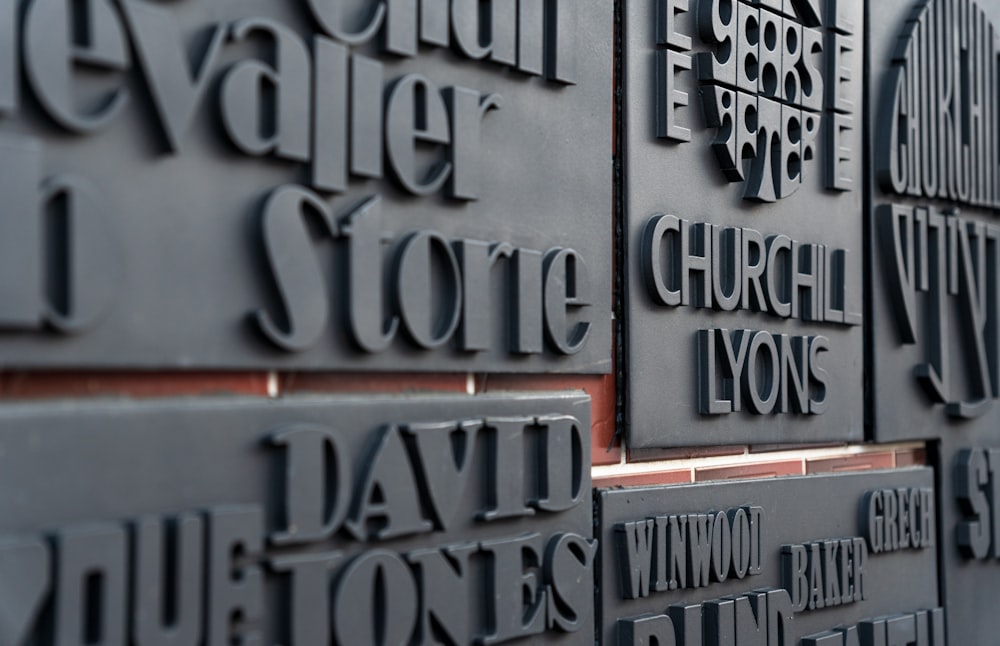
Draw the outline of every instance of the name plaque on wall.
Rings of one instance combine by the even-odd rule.
[[[511,399],[478,397],[296,399],[270,403],[250,400],[194,401],[141,405],[119,403],[5,407],[0,422],[0,643],[10,646],[34,644],[202,644],[214,646],[543,643],[593,645],[593,594],[595,557],[590,480],[588,397],[569,394]]]
[[[941,463],[945,476],[941,481],[943,538],[941,546],[945,600],[949,617],[948,634],[951,643],[990,643],[1000,631],[1000,621],[992,601],[1000,591],[1000,441],[995,431],[990,437],[947,439],[942,443]]]
[[[483,3],[476,0],[385,0],[345,3],[316,0],[182,0],[166,3],[149,0],[21,0],[0,3],[0,365],[31,367],[191,367],[540,372],[608,372],[611,360],[611,206],[612,12],[608,3],[547,0]]]
[[[863,4],[836,0],[767,1],[733,0],[632,0],[624,6],[624,208],[626,220],[626,346],[630,369],[627,396],[628,439],[631,447],[851,440],[863,438],[863,206],[862,96]]]
[[[896,1],[871,6],[873,18],[887,27],[872,34],[870,71],[874,129],[871,228],[872,244],[872,311],[873,365],[869,368],[876,397],[871,401],[877,441],[929,438],[956,433],[963,435],[1000,428],[1000,219],[996,216],[1000,203],[1000,102],[997,97],[1000,62],[1000,11],[994,3],[950,0],[935,0],[918,4]]]
[[[934,473],[929,467],[891,471],[788,478],[748,482],[606,490],[597,491],[601,594],[598,606],[598,632],[602,644],[624,646],[659,644],[682,646],[758,644],[774,646],[881,646],[890,645],[945,646],[945,614],[938,601]]]

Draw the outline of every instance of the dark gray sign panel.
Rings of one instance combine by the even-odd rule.
[[[1000,619],[997,615],[995,601],[1000,592],[1000,479],[1000,438],[994,428],[989,438],[981,434],[977,437],[949,438],[943,442],[940,461],[943,474],[941,489],[942,538],[941,542],[943,587],[948,616],[948,636],[952,644],[983,644],[995,642],[1000,631]]]
[[[943,587],[949,620],[949,639],[954,643],[993,643],[1000,632],[1000,619],[997,615],[994,601],[1000,593],[1000,434],[994,428],[987,432],[965,433],[949,433],[940,444],[939,459],[943,475],[941,489],[942,539],[941,543]]]
[[[625,2],[624,139],[627,282],[628,434],[633,447],[861,439],[863,432],[862,245],[862,43],[864,20],[862,3],[830,0],[773,1],[727,0]]]
[[[588,448],[589,398],[577,395],[517,398],[335,399],[196,401],[149,405],[119,404],[6,407],[0,417],[0,642],[5,645],[55,644],[356,645],[427,643],[536,643],[593,644],[593,569],[595,560]]]
[[[870,68],[873,136],[871,232],[872,242],[872,410],[876,439],[883,441],[972,433],[1000,427],[1000,273],[1000,145],[997,141],[1000,107],[997,97],[1000,9],[995,3],[944,0],[916,3],[897,0],[870,4],[871,19],[884,27],[872,33]]]
[[[167,3],[144,0],[10,0],[0,10],[0,366],[261,367],[308,369],[607,372],[611,353],[611,204],[612,12],[609,3],[545,0],[499,2],[415,0],[340,3],[320,0],[185,0]]]
[[[757,644],[776,646],[875,646],[898,645],[944,646],[944,613],[938,603],[934,473],[929,467],[889,471],[789,478],[747,482],[597,491],[600,587],[598,630],[602,645],[627,646],[658,643],[685,646]]]

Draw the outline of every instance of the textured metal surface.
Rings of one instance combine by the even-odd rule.
[[[0,363],[5,366],[283,368],[430,371],[609,372],[611,359],[611,193],[612,11],[606,2],[447,3],[434,0],[372,3],[372,10],[320,1],[139,0],[70,2],[33,0],[0,6],[0,274]]]
[[[84,643],[324,644],[440,643],[593,643],[593,534],[588,441],[589,399],[578,394],[545,397],[307,398],[270,402],[235,399],[224,402],[192,401],[143,405],[107,403],[6,407],[0,417],[0,640],[11,646],[38,643],[31,636],[56,635],[55,644]]]
[[[934,474],[930,468],[682,486],[597,490],[600,554],[599,636],[603,645],[652,643],[632,640],[645,629],[662,635],[659,639],[680,645],[760,643],[786,645],[808,644],[838,626],[885,632],[876,622],[863,623],[876,617],[899,616],[912,623],[943,631],[942,613],[924,616],[918,612],[938,608]],[[844,634],[818,644],[843,646]],[[917,643],[941,645],[941,639]],[[671,617],[647,622],[643,617]],[[764,588],[778,591],[758,596]],[[861,644],[894,643],[865,640]],[[705,642],[692,634],[703,633]]]
[[[872,34],[870,66],[873,142],[871,233],[872,237],[872,403],[875,438],[880,441],[970,434],[998,428],[1000,413],[995,401],[1000,394],[1000,300],[997,296],[1000,285],[1000,230],[995,215],[1000,199],[998,169],[996,75],[998,7],[991,3],[934,2],[914,6],[906,2],[879,3],[868,8],[874,19],[886,27]]]
[[[804,442],[859,439],[863,436],[862,331],[862,40],[864,25],[861,3],[702,1],[624,2],[625,166],[628,394],[628,439],[637,448],[755,442]]]

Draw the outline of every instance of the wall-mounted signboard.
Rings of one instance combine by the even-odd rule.
[[[747,482],[597,491],[600,558],[599,640],[606,646],[633,646],[653,644],[685,646],[757,644],[775,646],[827,646],[944,645],[945,615],[938,602],[934,474],[929,468]]]
[[[942,470],[941,501],[942,536],[941,542],[943,591],[948,615],[948,636],[951,644],[991,644],[1000,632],[1000,621],[993,602],[1000,593],[1000,440],[995,429],[991,437],[967,438],[943,441],[940,461]]]
[[[0,364],[33,367],[282,367],[312,369],[607,372],[611,353],[611,209],[612,9],[608,3],[559,0],[484,3],[473,0],[414,0],[343,3],[314,0],[183,0],[167,3],[150,0],[24,0],[0,6]]]
[[[898,1],[877,3],[870,8],[873,19],[886,27],[872,34],[869,90],[873,104],[873,154],[871,232],[873,243],[872,280],[872,409],[878,441],[935,437],[1000,427],[1000,223],[1000,143],[997,139],[1000,102],[997,97],[1000,11],[994,4],[949,0],[937,0],[916,4]]]
[[[862,439],[863,435],[862,331],[863,243],[862,57],[864,26],[863,3],[834,1],[664,0],[641,2],[626,2],[624,21],[624,141],[627,278],[628,438],[632,447]]]
[[[118,403],[37,407],[9,406],[0,415],[0,641],[8,646],[42,643],[67,644],[348,645],[422,643],[512,643],[593,644],[593,573],[596,551],[593,535],[589,451],[589,398],[577,395],[520,398],[306,399],[272,403],[244,400],[139,405]]]

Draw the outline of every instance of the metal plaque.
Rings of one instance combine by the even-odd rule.
[[[551,0],[508,2],[401,0],[344,3],[321,0],[84,0],[6,0],[0,11],[0,365],[28,367],[177,367],[542,372],[609,372],[611,363],[612,13],[610,3]]]
[[[203,644],[207,646],[545,643],[592,645],[594,559],[589,450],[589,398],[569,393],[550,397],[315,398],[268,402],[258,400],[194,401],[142,405],[118,403],[4,407],[0,420],[0,640],[6,646],[38,644]]]
[[[628,437],[631,447],[848,440],[863,438],[863,362],[862,69],[863,6],[859,1],[633,0],[624,3],[624,191],[627,303]]]
[[[869,4],[870,19],[885,27],[872,32],[870,66],[872,114],[871,301],[873,349],[869,368],[873,397],[870,404],[877,441],[963,435],[1000,427],[1000,281],[1000,143],[996,140],[1000,107],[997,96],[1000,10],[996,3],[942,0],[917,3],[896,0]]]
[[[775,646],[944,646],[944,613],[938,602],[934,473],[929,467],[888,471],[682,486],[597,490],[601,596],[598,605],[598,633],[603,645],[635,646],[652,644],[684,646],[757,644]]]
[[[941,543],[943,592],[948,616],[948,636],[951,644],[986,644],[995,642],[1000,631],[1000,618],[996,613],[995,600],[1000,592],[1000,478],[1000,439],[996,430],[989,435],[950,437],[941,443],[940,463],[943,476],[941,480],[941,503],[942,537]]]

